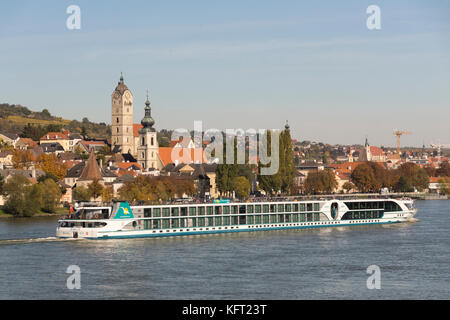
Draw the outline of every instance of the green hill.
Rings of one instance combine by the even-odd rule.
[[[20,105],[12,105],[4,103],[0,105],[0,127],[2,132],[16,133],[24,137],[28,137],[37,140],[43,135],[50,131],[59,131],[64,128],[74,133],[79,133],[87,136],[90,138],[101,138],[105,139],[109,138],[111,134],[111,130],[110,126],[103,123],[94,123],[85,118],[81,121],[65,119],[51,115],[47,108],[39,112],[29,110],[27,107]]]

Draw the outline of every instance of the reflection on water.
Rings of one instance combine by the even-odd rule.
[[[450,257],[448,225],[450,225],[450,201],[418,201],[420,221],[400,224],[368,226],[355,226],[327,228],[170,237],[115,240],[61,240],[54,237],[56,222],[55,218],[5,219],[0,221],[0,298],[20,299],[251,299],[450,299],[448,264]],[[69,290],[66,286],[66,268],[73,263],[81,268],[81,290]],[[366,286],[367,275],[366,268],[374,263],[381,268],[381,290],[368,290]]]

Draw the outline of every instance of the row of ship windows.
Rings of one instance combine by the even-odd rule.
[[[268,225],[262,225],[248,226],[249,229],[267,228],[282,227],[308,226],[317,225],[322,225],[339,224],[341,223],[336,221],[333,221],[329,222],[319,222],[303,223],[287,224],[289,225],[284,224],[272,225],[274,224]],[[237,226],[233,226],[229,227],[225,226],[226,227],[215,227],[209,228],[207,227],[203,229],[204,228],[200,228],[197,230],[196,228],[183,230],[184,229],[176,230],[165,230],[166,233],[173,232],[184,232],[199,231],[220,230],[237,229],[241,229]],[[367,220],[369,221],[364,221],[367,222],[379,222],[379,220]],[[163,233],[165,231],[163,230],[159,230],[159,233]],[[153,231],[154,234],[158,231]]]
[[[351,211],[353,212],[348,212],[344,214],[341,220],[345,220],[364,219],[375,219],[382,218],[383,216],[383,212],[381,211]]]
[[[363,202],[345,202],[345,204],[349,209],[349,210],[370,209],[383,209],[386,211],[402,211],[401,207],[395,202],[393,201],[365,201],[367,202],[361,201]]]
[[[277,226],[306,225],[325,225],[340,224],[341,222],[337,221],[309,220],[275,221],[264,219],[262,220],[254,218],[246,222],[237,220],[231,221],[224,216],[224,220],[219,222],[211,220],[209,220],[214,218],[203,218],[181,219],[164,219],[137,221],[135,221],[124,229],[142,229],[140,230],[157,229],[182,228],[216,227],[237,226],[247,225],[249,228],[265,227],[263,226],[256,226],[263,224],[273,224],[266,227],[274,227],[276,223],[289,223],[288,225],[282,224]],[[379,222],[379,220],[373,219],[363,219],[365,220],[359,222]],[[184,220],[191,220],[189,221],[182,221]]]
[[[305,214],[288,214],[266,215],[231,216],[217,217],[180,218],[143,220],[135,221],[129,224],[129,227],[135,228],[139,226],[144,229],[175,228],[215,226],[242,225],[248,225],[265,223],[280,223],[305,222],[322,221],[326,219],[325,215],[318,213],[309,213]]]
[[[250,205],[211,206],[188,207],[154,208],[144,208],[144,217],[154,217],[185,216],[210,215],[234,214],[269,213],[300,212],[306,212],[319,211],[320,207],[319,203],[309,203],[305,204],[284,204]]]
[[[280,224],[276,225],[272,224],[268,225],[261,225],[255,222],[255,225],[249,225],[248,228],[255,228],[278,227],[300,226],[321,225],[329,225],[340,224],[340,221],[322,221],[320,222],[310,222],[298,223]],[[58,226],[65,228],[77,227],[90,228],[98,228],[105,227],[107,223],[91,223],[81,222],[75,223],[67,222],[63,222]],[[216,225],[210,230],[216,230],[216,226],[218,230],[224,229],[228,229],[228,227],[224,225],[220,226]],[[143,229],[162,229],[159,227],[150,228],[151,224],[146,222],[144,225],[146,227]],[[134,221],[131,225],[133,229],[138,229],[138,222]],[[172,228],[184,228],[187,226],[177,225],[171,224]],[[190,227],[206,227],[200,223],[198,226],[190,225]],[[367,220],[363,222],[379,222],[379,220]],[[175,232],[178,230],[168,230],[165,232]],[[230,229],[237,228],[239,226],[231,226]],[[169,226],[162,228],[166,229],[170,227]],[[201,231],[204,229],[200,228],[199,230]],[[205,228],[205,230],[209,230],[209,228]],[[191,230],[196,232],[196,229]],[[208,225],[209,227],[214,225]],[[130,230],[130,227],[126,228]],[[184,231],[190,231],[189,229]],[[181,232],[185,230],[179,230]],[[163,232],[162,230],[159,232]]]

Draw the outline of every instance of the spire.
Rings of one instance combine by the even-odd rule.
[[[365,143],[365,147],[367,148],[369,146],[368,139],[367,135],[366,134]]]
[[[145,103],[146,107],[145,109],[147,109],[147,107],[150,108],[149,93],[147,89],[147,93],[146,96],[147,98]]]
[[[288,123],[288,120],[286,120],[285,129],[288,130],[290,129],[290,127]]]
[[[155,130],[153,127],[153,126],[155,122],[153,118],[151,116],[151,109],[150,105],[148,89],[147,91],[147,99],[145,103],[145,115],[141,122],[141,123],[143,126],[143,127],[140,131],[139,129],[139,133],[145,133],[149,131],[154,132]]]
[[[80,176],[79,180],[94,180],[98,179],[99,180],[103,180],[101,173],[101,171],[97,163],[95,154],[93,148],[89,157],[89,158],[86,163]]]
[[[122,72],[121,73],[120,79],[115,89],[115,91],[117,91],[122,95],[127,89],[128,91],[128,87],[124,84],[124,80]]]

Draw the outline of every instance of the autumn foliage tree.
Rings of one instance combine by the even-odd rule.
[[[334,173],[332,169],[327,168],[323,170],[315,172],[310,172],[307,177],[305,183],[305,192],[308,194],[319,194],[324,193],[329,194],[333,192],[337,188],[338,184]]]
[[[443,177],[450,177],[450,164],[448,161],[444,161],[442,162],[441,162],[439,167],[436,171],[436,176]]]
[[[13,159],[12,157],[13,167],[16,169],[25,169],[27,168],[36,160],[33,154],[30,150],[21,150],[15,149],[13,152]]]
[[[196,193],[196,189],[192,181],[185,179],[175,179],[175,177],[165,176],[154,177],[141,175],[137,177],[133,182],[126,182],[118,191],[119,195],[119,199],[131,202],[141,201],[150,202],[164,201],[173,200],[176,196],[180,197],[184,195],[193,195]]]
[[[87,188],[89,192],[89,194],[94,200],[101,196],[104,188],[103,186],[98,179],[94,179],[90,184],[88,184]]]
[[[348,181],[344,183],[342,187],[347,193],[356,188],[354,184]]]
[[[38,157],[37,162],[37,168],[41,169],[43,171],[47,174],[55,177],[59,180],[63,178],[66,174],[66,168],[65,164],[61,162],[55,154],[47,154],[43,153]]]

